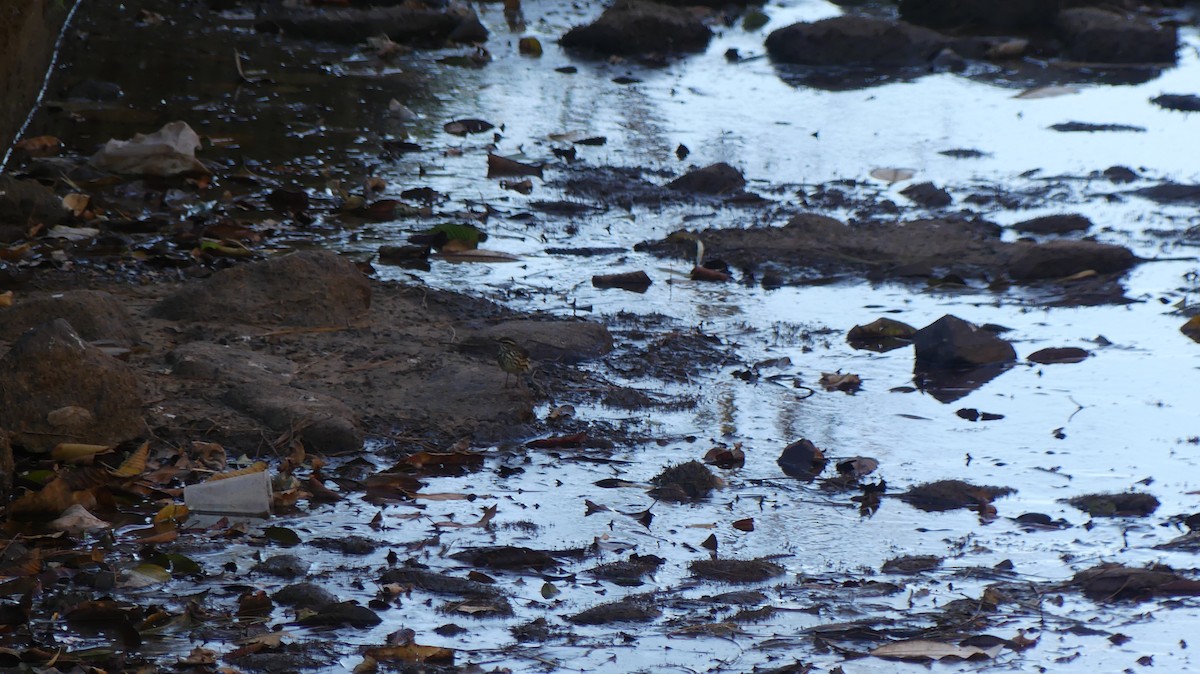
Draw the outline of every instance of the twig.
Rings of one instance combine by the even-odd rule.
[[[342,331],[362,329],[370,327],[370,320],[363,322],[342,326],[301,327],[295,328],[289,328],[271,331],[258,335],[258,337],[269,337],[284,336],[294,334],[310,334],[329,333]]]

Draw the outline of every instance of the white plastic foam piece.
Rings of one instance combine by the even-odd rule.
[[[184,494],[185,505],[193,512],[264,517],[270,514],[272,495],[270,476],[266,470],[219,480],[213,480],[185,487]]]

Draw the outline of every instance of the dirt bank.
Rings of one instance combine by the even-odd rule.
[[[0,0],[0,147],[8,148],[16,136],[40,92],[46,71],[50,63],[56,39],[70,8],[68,3],[51,0]]]
[[[578,375],[569,364],[603,355],[611,348],[611,336],[599,323],[543,319],[511,312],[489,302],[415,285],[371,282],[350,263],[331,253],[310,252],[244,265],[187,283],[151,282],[137,285],[107,281],[90,274],[46,278],[18,294],[13,307],[4,310],[4,347],[40,338],[25,331],[64,318],[81,340],[109,349],[97,356],[134,373],[139,395],[116,394],[115,376],[97,375],[112,386],[83,402],[78,375],[31,381],[0,373],[0,387],[14,400],[2,419],[20,446],[48,451],[57,442],[118,442],[148,435],[174,445],[203,440],[222,443],[230,449],[257,455],[295,436],[312,451],[343,453],[361,449],[365,437],[411,446],[467,438],[487,442],[534,433],[534,402],[562,395]],[[529,373],[509,378],[496,362],[496,337],[512,336],[530,352],[535,368]],[[83,407],[97,419],[65,430],[33,423],[67,406]],[[100,408],[118,398],[142,409],[117,411]],[[129,412],[136,421],[113,425],[111,420]]]

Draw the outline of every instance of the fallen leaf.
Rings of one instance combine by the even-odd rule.
[[[545,438],[528,442],[525,447],[539,449],[548,449],[574,447],[578,447],[585,443],[587,439],[587,433],[582,431],[575,434]]]
[[[743,466],[745,462],[745,456],[744,452],[741,448],[741,443],[735,443],[734,447],[730,448],[722,447],[715,447],[709,450],[704,457],[704,462],[725,469],[739,468]]]
[[[420,451],[404,459],[402,463],[406,464],[424,475],[441,476],[456,476],[478,469],[483,466],[484,458],[482,454],[471,452],[436,452]]]
[[[438,522],[434,523],[434,527],[467,528],[485,528],[497,514],[498,506],[494,504],[484,509],[483,515],[476,523],[465,524],[449,521]]]
[[[1080,93],[1081,89],[1078,87],[1066,85],[1048,85],[1027,89],[1017,94],[1012,98],[1021,99],[1040,99]]]
[[[501,188],[512,191],[515,191],[521,194],[527,195],[531,193],[533,188],[532,180],[527,178],[520,181],[515,181],[501,180],[500,183]]]
[[[325,486],[322,480],[316,475],[310,475],[305,484],[305,488],[310,494],[309,498],[310,502],[321,503],[330,503],[340,501],[342,496]]]
[[[110,528],[111,524],[96,517],[80,504],[74,504],[69,507],[57,518],[49,523],[50,528],[72,534],[78,534],[94,530]]]
[[[39,157],[57,153],[62,146],[61,140],[53,136],[43,135],[22,140],[14,144],[13,148],[23,151],[32,156]]]
[[[487,158],[488,164],[488,177],[509,176],[530,176],[543,177],[543,166],[522,163],[512,159],[489,153]]]
[[[24,243],[18,244],[6,247],[0,247],[0,261],[17,262],[28,256],[32,249],[32,245],[29,241]],[[12,291],[6,291],[5,295],[11,296]]]
[[[215,665],[217,656],[215,651],[198,646],[196,646],[185,658],[181,658],[176,664],[181,667],[206,667],[211,665]]]
[[[480,262],[484,263],[493,262],[512,262],[519,261],[521,258],[515,255],[503,252],[483,249],[476,249],[457,252],[443,252],[438,255],[443,259],[452,262]]]
[[[448,123],[444,125],[444,131],[453,135],[464,136],[468,134],[482,133],[494,128],[494,125],[483,120],[475,119],[460,119]]]
[[[877,460],[867,457],[855,457],[838,461],[834,466],[839,474],[855,478],[860,478],[870,474],[877,469],[879,464]]]
[[[206,667],[217,663],[217,651],[203,648],[196,646],[186,657],[182,657],[177,664],[181,667]]]
[[[566,404],[553,408],[547,416],[547,420],[569,419],[575,415],[575,409],[572,405]]]
[[[284,547],[292,547],[300,544],[302,541],[299,535],[292,529],[286,527],[274,526],[270,526],[263,530],[264,537],[268,540]]]
[[[961,659],[967,659],[992,658],[999,654],[1003,647],[999,645],[986,649],[973,646],[962,646],[938,642],[930,640],[909,640],[886,644],[870,651],[871,655],[883,658],[905,660],[939,660],[944,658]]]
[[[216,474],[210,477],[206,482],[210,482],[233,478],[242,476],[266,471],[268,465],[264,462],[258,461],[244,468],[232,471]]]
[[[1182,333],[1195,341],[1200,342],[1200,316],[1195,316],[1188,320],[1180,329]]]
[[[238,605],[237,616],[268,616],[275,606],[264,590],[249,591],[238,598]]]
[[[477,495],[472,494],[451,492],[433,493],[418,492],[411,494],[412,499],[417,499],[435,501],[471,501],[476,499]]]
[[[519,53],[529,56],[541,57],[543,49],[539,40],[534,37],[524,37],[519,40],[518,45]]]
[[[111,445],[103,445],[76,443],[60,443],[51,450],[51,457],[55,460],[70,463],[77,463],[89,460],[100,454],[106,453],[115,447]]]
[[[426,646],[413,643],[408,645],[373,648],[366,649],[364,655],[380,662],[417,662],[452,663],[455,655],[453,650],[441,647]]]
[[[117,582],[117,586],[126,589],[136,589],[148,587],[168,582],[171,578],[169,571],[159,565],[145,563],[124,572]]]
[[[79,193],[71,193],[63,197],[62,202],[63,207],[71,211],[73,215],[78,216],[82,215],[88,208],[91,202],[90,195]]]
[[[142,474],[145,470],[149,452],[150,441],[145,441],[139,448],[129,455],[126,459],[117,469],[108,472],[115,477],[122,478],[128,478],[137,476]]]
[[[64,511],[73,504],[73,490],[67,481],[60,477],[56,477],[38,491],[24,494],[9,505],[8,513],[18,519],[24,519],[56,516]]]
[[[610,508],[604,505],[595,503],[591,500],[585,499],[585,509],[586,507],[585,516],[587,516],[599,512],[610,511]]]
[[[732,277],[726,272],[719,270],[697,265],[690,271],[690,276],[691,280],[718,282],[728,282]]]
[[[820,385],[828,391],[838,390],[850,393],[856,392],[861,389],[862,381],[858,375],[849,373],[845,374],[838,372],[836,373],[822,373],[820,380]]]
[[[884,181],[890,184],[911,179],[915,174],[914,169],[900,168],[877,168],[871,170],[869,175],[874,178]]]

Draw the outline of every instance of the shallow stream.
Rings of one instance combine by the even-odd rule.
[[[557,48],[556,37],[599,12],[600,4],[525,0],[526,31],[510,32],[498,3],[479,4],[492,61],[482,68],[447,67],[421,54],[383,68],[353,49],[268,46],[301,62],[272,66],[261,51],[251,66],[267,69],[271,82],[239,86],[197,77],[160,109],[218,140],[217,151],[255,165],[289,164],[309,176],[366,169],[389,182],[388,193],[425,185],[451,197],[440,209],[494,207],[486,247],[520,256],[517,262],[487,265],[435,261],[427,273],[377,265],[379,275],[485,296],[521,309],[613,322],[619,351],[646,347],[628,331],[640,315],[658,327],[715,339],[730,359],[679,381],[624,380],[602,361],[584,367],[657,396],[695,398],[695,407],[630,411],[576,403],[577,415],[645,439],[592,462],[567,451],[497,449],[496,466],[462,478],[438,478],[429,491],[475,493],[481,499],[385,508],[383,533],[368,528],[374,507],[325,506],[285,523],[314,536],[354,531],[400,547],[428,539],[437,520],[474,521],[484,506],[499,505],[492,530],[450,529],[416,555],[437,570],[466,571],[441,553],[475,545],[511,544],[551,550],[599,544],[606,553],[547,574],[498,574],[500,585],[514,596],[512,618],[439,614],[418,594],[387,612],[374,630],[338,632],[346,668],[359,661],[352,647],[377,644],[401,626],[416,630],[418,643],[454,647],[463,663],[522,671],[747,671],[801,661],[849,672],[921,671],[923,667],[814,649],[806,629],[841,622],[928,624],[917,614],[979,593],[998,578],[1052,583],[1104,561],[1194,568],[1195,554],[1154,549],[1183,532],[1167,518],[1198,511],[1200,418],[1197,413],[1200,347],[1179,331],[1197,288],[1196,206],[1163,206],[1122,192],[1160,180],[1200,183],[1200,118],[1150,104],[1161,93],[1193,93],[1200,78],[1200,33],[1185,26],[1178,66],[1138,85],[1072,84],[1078,91],[1042,98],[1016,97],[1037,82],[998,82],[949,73],[837,92],[789,85],[763,52],[762,40],[774,28],[838,14],[838,6],[817,0],[771,1],[763,29],[724,28],[706,51],[657,68],[576,58]],[[1023,290],[934,290],[911,284],[857,280],[765,290],[755,285],[690,282],[691,261],[659,259],[632,248],[680,229],[783,224],[807,188],[839,180],[858,181],[853,190],[896,202],[904,219],[928,214],[898,193],[909,183],[931,181],[956,196],[988,189],[1038,195],[1021,208],[958,204],[1003,226],[1048,213],[1079,212],[1092,219],[1099,240],[1127,245],[1146,258],[1125,280],[1131,305],[1045,308]],[[1009,639],[1022,630],[1039,644],[986,663],[937,664],[938,669],[1088,672],[1133,669],[1146,654],[1163,672],[1194,669],[1188,638],[1200,629],[1200,605],[1193,599],[1102,605],[1065,593],[1060,601],[1000,610],[988,632]],[[444,122],[479,117],[498,126],[495,153],[540,163],[570,140],[604,136],[604,146],[575,145],[581,165],[638,167],[678,175],[689,167],[728,161],[775,207],[635,206],[561,217],[534,210],[536,200],[570,200],[554,163],[526,197],[485,176],[490,133],[458,139],[442,132]],[[913,353],[856,351],[844,341],[847,329],[885,315],[921,328],[945,314],[1006,327],[1020,358],[1044,347],[1080,346],[1093,354],[1078,364],[1020,364],[950,404],[913,390]],[[784,446],[800,438],[809,438],[831,457],[872,456],[891,490],[950,477],[1019,491],[996,502],[1000,517],[989,521],[968,510],[928,514],[889,497],[868,517],[848,497],[784,475],[776,461]],[[698,599],[736,588],[690,578],[687,563],[711,556],[701,543],[714,534],[720,558],[772,558],[787,575],[752,587],[776,610],[725,635],[685,636],[685,627],[726,621],[738,609]],[[595,481],[615,477],[644,484],[669,464],[699,458],[718,443],[745,449],[745,467],[721,472],[729,486],[697,504],[654,504],[641,488],[599,489]],[[624,595],[661,591],[663,616],[646,624],[570,627],[576,637],[515,645],[509,629],[540,616],[563,628],[562,617]],[[1163,504],[1148,518],[1091,518],[1062,499],[1132,489],[1153,493]],[[326,243],[362,258],[428,224],[402,220],[329,230]],[[571,574],[634,552],[668,560],[644,586],[629,589]],[[340,597],[373,598],[373,578],[323,556],[314,574]],[[592,274],[644,269],[655,281],[645,294],[592,288]],[[945,556],[941,569],[909,577],[878,573],[883,561],[904,555]],[[1069,121],[1137,125],[1145,132],[1061,133],[1047,127]],[[211,68],[227,73],[225,42],[244,45],[258,38],[237,31],[213,37]],[[822,372],[861,375],[864,387],[854,394],[821,390]],[[1070,528],[1030,531],[1010,519],[1027,512],[1065,519]],[[410,140],[426,149],[391,160],[378,158],[383,140]],[[870,596],[848,584],[866,579],[905,584],[895,595]],[[1137,170],[1144,182],[1116,186],[1098,173],[1117,164]],[[757,361],[790,358],[752,383],[732,376]],[[585,257],[548,253],[549,248],[614,247],[623,252]],[[914,178],[892,184],[870,177],[879,168],[912,168]],[[537,36],[546,51],[539,59],[518,54],[517,38]],[[393,98],[421,117],[406,124],[385,110]],[[963,407],[1004,416],[974,423],[955,415]],[[450,621],[468,628],[461,636],[441,636],[431,630]],[[983,156],[961,160],[940,152],[975,149]],[[98,137],[126,137],[125,129],[88,129]],[[629,515],[649,508],[655,516],[649,527]],[[585,517],[585,499],[611,508]],[[360,566],[383,567],[385,549]],[[523,467],[524,472],[502,477],[498,465]],[[753,517],[750,533],[730,524]]]

